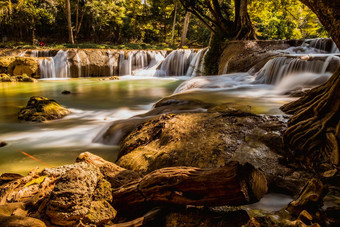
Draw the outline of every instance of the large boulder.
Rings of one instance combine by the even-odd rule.
[[[266,62],[270,60],[274,56],[281,54],[276,50],[282,50],[288,48],[292,46],[297,46],[302,44],[304,40],[290,40],[282,41],[274,40],[272,41],[229,41],[226,46],[221,56],[219,64],[219,69],[218,74],[223,74],[237,72],[246,72],[254,67],[258,70],[264,66]]]
[[[16,76],[25,74],[30,77],[39,77],[39,61],[37,58],[27,57],[14,57],[11,56],[7,57],[0,57],[0,73],[5,73]]]
[[[35,121],[40,122],[44,121],[49,120],[59,119],[69,114],[71,112],[65,108],[61,106],[54,100],[39,96],[32,96],[28,102],[26,107],[21,109],[18,114],[18,120]]]
[[[285,154],[281,137],[281,134],[285,127],[286,120],[282,117],[276,116],[264,116],[256,115],[238,110],[219,107],[208,110],[212,113],[194,113],[166,114],[155,117],[143,123],[134,129],[125,139],[122,144],[118,157],[117,164],[123,167],[137,172],[142,175],[149,173],[159,168],[178,166],[191,166],[203,168],[212,168],[222,166],[227,162],[232,160],[244,163],[248,162],[264,171],[269,184],[273,188],[278,188],[290,193],[294,193],[300,190],[306,180],[304,175],[284,166],[279,163]]]
[[[98,225],[103,224],[111,220],[115,217],[117,212],[114,209],[109,203],[112,199],[110,183],[105,180],[99,170],[99,169],[92,165],[83,162],[75,164],[65,171],[61,168],[60,172],[64,172],[59,179],[54,188],[51,194],[51,196],[47,204],[46,214],[53,224],[65,226],[66,225],[74,225],[81,220],[85,223],[90,223]],[[47,175],[51,175],[54,172],[58,173],[55,168],[51,170],[45,170],[43,174],[50,173]]]

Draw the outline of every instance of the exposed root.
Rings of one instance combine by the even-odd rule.
[[[340,67],[329,80],[328,82],[318,87],[313,89],[300,99],[294,102],[288,103],[280,108],[285,112],[293,115],[288,122],[288,127],[284,134],[284,140],[289,150],[293,153],[294,157],[314,166],[314,164],[324,162],[337,165],[339,164],[339,134],[340,128],[339,124],[340,114]]]

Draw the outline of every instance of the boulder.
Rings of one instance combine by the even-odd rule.
[[[281,54],[275,50],[280,50],[288,48],[292,46],[297,46],[302,44],[303,40],[294,40],[278,41],[274,40],[272,41],[229,41],[226,46],[221,56],[219,64],[219,69],[218,74],[223,74],[237,72],[246,72],[255,66],[256,69],[258,70],[264,66],[266,62],[272,58],[272,57]]]
[[[54,100],[39,96],[32,96],[28,102],[26,107],[21,109],[18,114],[18,120],[35,121],[40,122],[44,121],[49,120],[59,119],[69,114],[71,112],[65,108],[61,106]]]
[[[39,62],[37,58],[27,57],[15,57],[9,56],[11,57],[0,57],[0,73],[8,73],[8,74],[16,76],[25,74],[29,77],[39,77]]]
[[[103,179],[103,176],[98,168],[93,165],[83,162],[69,166],[68,170],[60,170],[60,173],[63,173],[56,184],[52,192],[49,200],[47,204],[46,214],[54,225],[74,225],[81,220],[85,223],[102,224],[107,222],[115,217],[116,212],[109,203],[112,200],[110,183]],[[51,172],[56,170],[48,170]]]
[[[0,214],[0,226],[13,227],[33,227],[31,226],[38,227],[46,227],[45,223],[40,220],[33,218],[29,217],[15,216],[17,215],[8,216],[4,216]]]
[[[222,112],[198,113],[165,114],[153,118],[143,123],[134,129],[125,139],[122,143],[118,157],[117,164],[127,169],[132,170],[142,175],[149,173],[157,169],[176,166],[191,166],[203,168],[212,168],[223,166],[229,161],[237,161],[243,163],[249,162],[257,168],[263,170],[266,177],[271,188],[279,189],[292,194],[299,191],[306,181],[306,175],[284,166],[280,164],[280,161],[286,154],[283,149],[281,134],[285,127],[286,119],[278,116],[262,116],[228,108],[223,111],[218,108]],[[217,111],[213,107],[211,110]]]

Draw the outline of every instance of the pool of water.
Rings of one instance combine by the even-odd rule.
[[[110,161],[114,161],[118,150],[118,146],[108,146],[91,142],[93,138],[112,121],[127,118],[137,114],[146,112],[158,100],[171,94],[182,81],[174,79],[124,79],[117,81],[102,81],[97,78],[82,78],[56,81],[42,80],[37,83],[0,83],[0,141],[7,142],[7,146],[0,148],[0,173],[12,172],[25,174],[33,168],[37,166],[44,168],[48,166],[55,166],[72,163],[81,152],[88,151],[97,154]],[[42,123],[19,121],[17,117],[18,110],[25,106],[30,96],[39,95],[53,99],[73,112],[63,119]],[[60,94],[64,89],[73,92],[68,95]]]

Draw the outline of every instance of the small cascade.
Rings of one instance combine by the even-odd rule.
[[[126,55],[124,51],[122,51],[120,52],[119,63],[119,76],[130,75],[132,75],[132,62],[133,52],[127,52]]]
[[[208,51],[208,50],[206,47],[205,49],[199,50],[195,55],[190,63],[189,67],[187,71],[186,76],[192,76],[190,77],[200,76],[204,75],[204,60],[205,56]]]
[[[307,55],[305,56],[295,57],[289,56],[277,57],[268,61],[265,65],[256,75],[256,83],[269,84],[277,84],[285,77],[289,75],[310,72],[308,73],[324,74],[327,72],[331,73],[334,72],[337,66],[340,65],[340,58],[336,56],[332,55],[328,56],[311,56]]]
[[[108,51],[108,56],[109,60],[108,62],[110,70],[110,76],[113,76],[114,72],[114,64],[115,60],[111,51],[109,49]]]
[[[336,46],[332,39],[328,38],[320,38],[318,39],[314,39],[310,41],[309,47],[314,48],[320,50],[324,52],[333,53],[339,52],[339,51]]]
[[[56,51],[52,50],[31,50],[29,54],[30,54],[30,57],[54,57],[56,55]]]
[[[70,72],[68,60],[68,53],[67,51],[59,50],[56,56],[42,59],[41,58],[39,66],[40,70],[40,77],[43,78],[69,78],[70,76]]]
[[[75,57],[77,61],[78,77],[81,77],[82,74],[81,67],[82,69],[81,64],[81,60],[79,56],[78,51],[76,51],[76,53]]]
[[[143,75],[145,74],[154,75],[155,73],[156,68],[164,61],[164,58],[165,52],[159,51],[130,51],[126,52],[122,51],[120,52],[119,63],[119,74],[120,76],[129,75]]]
[[[180,76],[187,75],[187,72],[189,68],[191,62],[194,58],[197,53],[193,50],[174,50],[169,54],[161,65],[160,70],[160,71],[157,76]]]

